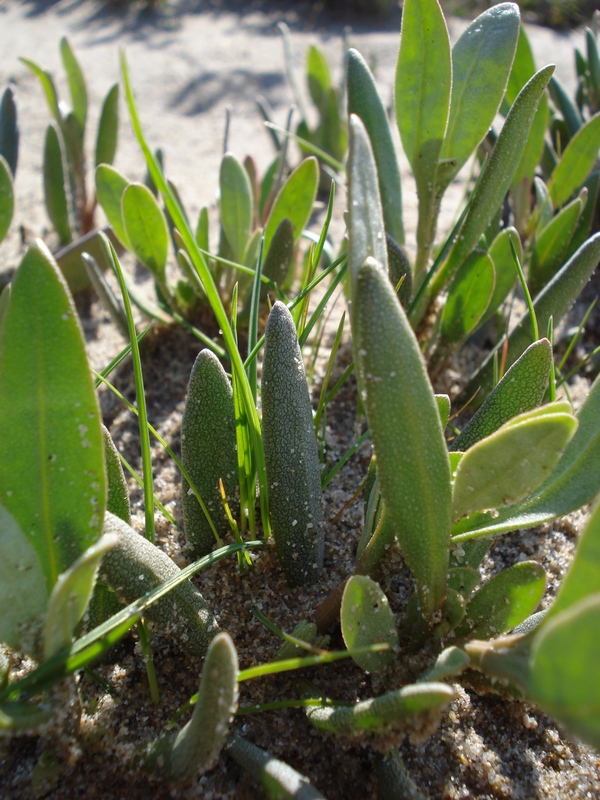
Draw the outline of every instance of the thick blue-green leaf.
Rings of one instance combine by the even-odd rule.
[[[243,262],[244,254],[251,231],[254,212],[252,190],[248,175],[244,167],[233,155],[228,153],[222,159],[220,171],[220,217],[222,226],[233,254],[234,260],[239,263]]]
[[[347,79],[348,113],[360,117],[368,133],[377,166],[378,178],[386,231],[397,243],[402,244],[404,240],[400,171],[386,111],[377,91],[374,79],[366,62],[357,50],[349,49],[347,56]]]
[[[450,182],[487,133],[500,106],[507,84],[519,36],[519,7],[514,3],[500,3],[479,15],[463,33],[452,49],[452,89],[449,122],[439,158],[455,160],[456,166],[444,178]]]
[[[546,585],[546,576],[544,570],[538,563],[524,560],[501,572],[486,582],[473,596],[467,607],[465,619],[455,631],[456,636],[463,638],[488,639],[499,635],[514,628],[533,613],[543,597]]]
[[[553,277],[564,262],[564,257],[584,206],[584,201],[578,197],[566,206],[543,228],[534,244],[528,269],[528,286],[531,296],[535,297]]]
[[[0,242],[4,239],[10,227],[14,211],[14,193],[12,177],[10,167],[2,155],[0,155]]]
[[[43,179],[46,210],[49,218],[59,237],[61,246],[72,240],[70,202],[67,193],[67,180],[65,164],[65,158],[60,137],[54,125],[51,124],[47,127],[44,148]]]
[[[506,298],[516,282],[517,276],[511,245],[511,239],[521,262],[523,257],[523,249],[519,235],[515,227],[509,227],[502,230],[494,239],[489,248],[488,253],[494,264],[495,276],[495,286],[488,307],[479,324],[479,328],[488,321],[499,308]]]
[[[0,605],[2,609],[0,616],[0,641],[19,651],[28,652],[35,648],[37,637],[41,628],[41,618],[46,608],[48,597],[48,590],[38,555],[31,543],[13,516],[0,505]]]
[[[130,248],[129,240],[124,226],[121,202],[123,193],[130,183],[126,177],[108,164],[101,164],[96,168],[95,177],[96,193],[99,202],[106,216],[116,235],[125,247]]]
[[[98,126],[95,154],[95,166],[97,167],[101,164],[112,164],[116,152],[118,137],[119,113],[119,84],[114,84],[108,92],[104,101]]]
[[[121,197],[121,206],[123,222],[128,240],[132,250],[140,261],[146,266],[162,284],[165,280],[165,273],[168,251],[169,234],[166,219],[156,199],[152,193],[144,184],[134,183],[126,187]]]
[[[569,198],[585,181],[597,160],[600,147],[600,112],[582,126],[569,142],[549,179],[549,188],[551,197],[555,207],[561,207]]]
[[[58,578],[100,535],[106,499],[103,447],[98,406],[86,357],[84,341],[74,306],[58,267],[43,244],[37,241],[26,253],[13,279],[11,299],[4,318],[0,346],[0,439],[3,443],[3,455],[0,459],[0,502],[12,514],[40,559],[49,593]]]
[[[488,307],[495,286],[495,273],[493,261],[487,253],[480,251],[474,251],[466,260],[456,274],[448,290],[448,295],[441,316],[441,336],[444,343],[457,343],[466,338],[477,325]]]
[[[318,161],[313,157],[308,157],[289,176],[274,201],[265,226],[264,252],[268,252],[273,235],[284,218],[290,219],[294,230],[294,240],[297,242],[311,215],[319,180]]]
[[[375,644],[385,643],[389,645],[389,650],[353,656],[353,660],[363,669],[368,672],[375,671],[391,664],[395,659],[399,641],[393,614],[386,596],[378,583],[363,575],[354,575],[346,582],[341,604],[340,619],[343,638],[348,649],[363,648]]]

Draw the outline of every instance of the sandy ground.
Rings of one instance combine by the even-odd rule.
[[[253,103],[257,93],[266,96],[283,124],[292,95],[283,76],[282,44],[274,24],[282,18],[290,24],[298,67],[309,42],[323,46],[340,74],[342,24],[312,14],[308,5],[282,10],[223,4],[150,17],[109,13],[91,3],[4,3],[0,5],[0,87],[12,82],[18,102],[21,146],[16,188],[17,208],[11,236],[0,248],[0,268],[13,266],[22,248],[21,225],[26,238],[46,231],[40,168],[47,109],[37,82],[17,59],[21,54],[37,61],[57,75],[60,91],[67,94],[59,67],[58,41],[66,33],[79,57],[89,83],[91,128],[94,132],[100,103],[109,86],[118,79],[118,47],[126,49],[142,117],[151,143],[165,150],[168,174],[178,186],[193,220],[202,204],[215,204],[226,106],[231,108],[230,149],[240,158],[251,152],[263,169],[272,157],[272,147]],[[199,784],[176,790],[128,770],[125,765],[141,743],[149,742],[196,688],[198,670],[168,641],[156,635],[154,644],[161,699],[159,707],[150,705],[138,643],[129,638],[116,665],[98,668],[112,687],[113,696],[103,694],[84,676],[79,683],[85,705],[81,740],[67,742],[65,752],[72,763],[61,773],[45,772],[50,781],[30,782],[41,753],[52,763],[51,740],[23,737],[0,745],[0,795],[4,798],[120,798],[215,797],[256,798],[261,793],[224,758]],[[418,785],[430,798],[493,800],[497,798],[591,800],[600,797],[600,765],[597,755],[566,737],[558,726],[538,711],[523,704],[460,690],[438,733],[423,744],[403,743],[401,752]],[[202,590],[238,647],[243,667],[272,658],[278,643],[249,613],[254,603],[287,630],[350,571],[361,525],[360,507],[354,505],[335,523],[332,518],[352,495],[369,460],[366,449],[332,486],[325,498],[327,524],[326,577],[315,589],[291,592],[285,585],[271,552],[258,557],[255,574],[243,578],[224,564],[201,577]],[[236,729],[308,775],[329,800],[376,797],[372,750],[314,732],[298,710],[244,717]],[[180,330],[154,336],[144,368],[151,419],[176,450],[187,379],[198,345]],[[568,563],[582,514],[540,531],[505,536],[485,566],[491,572],[524,556],[540,559],[550,573],[548,603]],[[351,40],[372,64],[384,99],[390,99],[398,42],[398,18],[393,18],[385,28],[354,23]],[[538,28],[529,28],[538,66],[557,62],[557,74],[568,87],[573,82],[572,47],[583,43],[582,31],[565,35]],[[124,345],[96,301],[78,301],[94,366],[102,367]],[[377,688],[353,664],[342,664],[305,675],[324,692],[348,700],[366,697]],[[356,415],[351,388],[332,409],[328,441],[332,459],[344,452],[355,436]],[[125,456],[137,464],[136,428],[116,400],[101,392],[103,415]],[[180,521],[178,472],[158,448],[154,448],[155,488],[161,499]],[[244,684],[241,705],[294,696],[293,678],[281,677]],[[124,114],[116,166],[133,179],[142,179],[145,169]],[[179,562],[186,560],[177,529],[158,518],[159,543]],[[391,575],[386,586],[394,611],[401,611],[407,586]],[[414,233],[415,211],[410,175],[403,174],[409,240]],[[144,524],[141,493],[131,492],[135,525]],[[120,388],[132,398],[131,372],[125,368],[116,378]],[[452,218],[457,193],[446,202],[445,220]],[[450,20],[450,31],[455,37],[466,23]]]

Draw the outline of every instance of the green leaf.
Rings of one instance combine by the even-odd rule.
[[[514,507],[500,510],[499,514],[493,517],[489,514],[478,514],[455,526],[452,530],[454,541],[504,532],[518,528],[530,528],[571,512],[590,502],[600,490],[600,378],[597,377],[585,402],[576,416],[579,426],[551,475],[526,501]]]
[[[571,99],[561,82],[554,76],[550,79],[549,88],[549,92],[556,107],[562,115],[572,137],[578,131],[582,124],[582,120],[576,106]]]
[[[448,290],[448,295],[441,316],[441,337],[445,343],[456,343],[465,339],[476,327],[486,310],[493,292],[495,283],[495,274],[494,265],[489,255],[481,251],[476,250],[466,259],[457,272]]]
[[[5,701],[0,704],[0,732],[5,731],[11,732],[20,731],[26,731],[35,728],[48,722],[52,717],[52,709],[48,706],[41,704],[37,705],[15,702]]]
[[[125,176],[109,165],[102,164],[96,167],[95,176],[95,181],[97,198],[105,214],[117,237],[126,248],[131,249],[123,221],[122,206],[121,202],[124,191],[131,184]]]
[[[549,714],[568,727],[579,737],[596,748],[600,748],[600,682],[598,678],[598,665],[600,661],[600,593],[596,593],[575,604],[541,625],[533,643],[529,668],[528,693],[532,700],[537,703]]]
[[[535,298],[534,308],[539,330],[546,331],[551,316],[555,327],[560,321],[581,293],[600,260],[600,232],[586,241]],[[494,353],[505,346],[501,341],[488,356],[476,374],[468,383],[461,396],[466,399],[470,398],[479,387],[479,393],[475,399],[476,403],[485,398],[490,390],[492,382]],[[509,335],[505,358],[506,366],[510,366],[526,349],[532,338],[532,328],[528,311],[517,326]]]
[[[13,92],[11,87],[7,87],[4,91],[0,105],[0,156],[4,157],[11,171],[13,178],[15,175],[18,161],[19,141],[19,131],[17,123],[17,111]]]
[[[59,237],[61,246],[72,240],[69,200],[67,196],[67,180],[64,155],[60,137],[54,125],[51,124],[47,127],[44,148],[43,178],[45,203],[48,216]]]
[[[285,285],[292,266],[294,253],[294,233],[290,219],[286,218],[281,221],[272,238],[270,247],[263,264],[262,274],[270,279],[281,288]],[[265,301],[268,291],[264,284],[261,288],[261,301]]]
[[[128,240],[132,250],[140,261],[149,269],[162,285],[165,281],[165,273],[168,251],[169,234],[166,219],[156,199],[152,193],[144,184],[134,183],[126,187],[122,194],[121,205],[123,222]]]
[[[117,544],[117,536],[110,534],[105,534],[85,551],[69,569],[60,575],[51,592],[44,627],[44,659],[49,659],[71,643],[74,630],[85,612],[92,594],[99,565],[104,555]]]
[[[106,510],[123,519],[127,524],[131,524],[131,515],[129,493],[118,451],[107,428],[102,424],[102,429],[104,444],[104,455],[107,480],[107,503]]]
[[[156,741],[145,761],[145,768],[164,773],[169,779],[182,780],[196,778],[213,767],[228,736],[230,723],[237,708],[238,690],[238,662],[236,650],[228,632],[218,633],[210,644],[204,661],[196,704],[191,719],[177,734],[168,735]]]
[[[552,278],[563,264],[563,260],[585,204],[581,198],[577,198],[568,204],[543,228],[536,241],[532,250],[528,271],[528,285],[532,298],[536,296]]]
[[[405,0],[403,8],[400,47],[395,80],[395,106],[397,122],[404,150],[414,173],[419,201],[419,218],[417,232],[418,253],[415,273],[418,278],[426,267],[435,232],[436,210],[436,174],[449,114],[452,73],[450,42],[445,20],[438,0]]]
[[[38,556],[34,548],[13,516],[0,505],[0,603],[2,610],[0,617],[0,642],[6,643],[14,650],[28,652],[35,651],[41,618],[46,608],[48,600],[48,590]]]
[[[182,441],[182,464],[205,504],[219,536],[224,537],[229,533],[230,527],[222,502],[219,489],[219,478],[223,481],[226,497],[235,519],[239,514],[239,482],[233,395],[231,383],[216,356],[206,349],[200,352],[193,366],[189,380],[188,395],[181,425]],[[183,476],[181,494],[186,540],[192,556],[198,558],[211,551],[216,541],[214,530],[193,493],[187,480]]]
[[[268,252],[273,236],[279,225],[284,218],[290,218],[294,231],[294,239],[296,243],[310,217],[318,188],[319,174],[318,163],[315,157],[308,157],[289,176],[274,201],[265,226],[264,252]]]
[[[63,120],[61,112],[59,107],[58,96],[54,82],[51,74],[29,59],[21,58],[19,60],[31,71],[33,75],[37,77],[42,87],[51,113],[57,123],[61,128]]]
[[[106,499],[102,436],[98,406],[85,351],[85,344],[74,306],[58,267],[43,244],[38,241],[28,249],[13,279],[11,299],[4,319],[0,344],[0,437],[5,455],[0,461],[0,502],[13,516],[36,551],[44,572],[48,593],[55,584],[59,574],[69,567],[100,535]]]
[[[6,237],[11,223],[14,211],[14,193],[13,184],[10,167],[2,155],[0,155],[0,242]]]
[[[310,45],[307,51],[306,58],[307,82],[310,95],[316,107],[320,108],[324,97],[326,93],[331,87],[331,77],[329,67],[323,52],[313,45]]]
[[[246,246],[251,232],[254,213],[252,189],[247,172],[240,162],[231,154],[225,154],[222,159],[220,171],[220,218],[222,226],[233,254],[233,260],[242,263]]]
[[[353,660],[363,669],[368,672],[376,671],[394,662],[399,643],[394,617],[386,596],[378,583],[365,576],[353,575],[346,583],[342,599],[340,617],[343,638],[348,649],[368,647],[373,644],[388,643],[390,650],[353,656]]]
[[[455,631],[456,636],[460,638],[490,639],[514,628],[533,613],[543,596],[546,585],[546,575],[543,568],[535,561],[522,561],[504,570],[486,582],[473,596],[467,607],[464,621]]]
[[[514,227],[509,227],[502,230],[493,240],[489,248],[488,253],[493,262],[495,273],[495,283],[493,292],[487,309],[479,323],[480,328],[492,317],[506,298],[516,282],[517,276],[511,245],[511,239],[521,263],[523,258],[523,248],[518,232]]]
[[[365,126],[358,116],[351,115],[349,125],[350,142],[348,164],[348,190],[349,196],[348,229],[348,269],[350,281],[350,296],[355,297],[359,271],[367,257],[371,256],[388,271],[388,259],[383,216],[375,158]]]
[[[525,148],[536,108],[555,67],[549,66],[539,71],[524,87],[511,108],[491,154],[483,169],[476,188],[473,193],[467,214],[451,249],[446,261],[431,284],[431,297],[435,295],[456,271],[476,245],[505,197]]]
[[[451,404],[449,396],[445,394],[436,394],[435,398],[441,423],[443,429],[445,429],[448,423],[451,408]]]
[[[467,424],[451,445],[452,451],[465,451],[478,441],[491,434],[513,417],[537,407],[542,403],[547,388],[552,360],[552,347],[546,338],[532,344],[509,369],[487,398],[485,402]]]
[[[500,106],[510,74],[519,35],[519,7],[513,3],[501,3],[480,14],[463,33],[452,49],[452,89],[449,121],[440,157],[456,159],[456,165],[445,179],[445,185],[451,181],[487,133]]]
[[[323,566],[324,526],[321,499],[321,473],[311,406],[302,357],[292,316],[286,306],[279,301],[274,304],[267,322],[262,377],[262,432],[267,480],[269,485],[271,518],[277,552],[290,585],[303,585],[317,581]]]
[[[368,258],[359,273],[352,322],[358,381],[377,459],[377,473],[386,507],[394,524],[403,554],[417,582],[423,616],[427,618],[442,605],[445,592],[448,559],[450,498],[450,468],[437,405],[417,340],[385,272],[373,259]]]
[[[493,434],[477,442],[465,453],[457,468],[454,481],[452,505],[453,523],[475,511],[501,508],[505,505],[514,505],[541,485],[557,463],[565,447],[574,434],[577,426],[575,418],[565,412],[551,413],[530,412],[512,419]]]
[[[118,139],[119,113],[119,84],[114,84],[106,95],[102,108],[97,133],[94,165],[97,167],[101,164],[112,164],[116,151]]]
[[[74,116],[78,120],[81,132],[81,145],[83,145],[83,138],[85,130],[88,104],[87,91],[84,77],[79,64],[66,37],[62,37],[60,44],[60,48],[61,56],[67,77]]]
[[[368,133],[377,166],[378,179],[386,231],[399,244],[404,243],[404,233],[402,211],[401,180],[397,158],[386,111],[377,91],[374,79],[364,59],[356,49],[349,49],[347,56],[347,78],[348,114],[355,114],[360,117]]]
[[[431,682],[410,685],[369,700],[365,700],[348,707],[309,707],[306,712],[309,720],[315,727],[338,734],[354,734],[359,731],[370,730],[406,730],[420,715],[443,709],[454,699],[454,690],[444,683]]]
[[[554,616],[566,610],[593,593],[600,591],[600,503],[597,502],[594,510],[578,540],[573,561],[562,583],[558,594],[547,615],[548,620]]]
[[[561,207],[569,198],[583,183],[588,176],[597,160],[600,143],[600,112],[582,126],[569,142],[551,175],[548,183],[551,197],[555,207]]]

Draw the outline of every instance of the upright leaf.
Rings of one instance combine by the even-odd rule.
[[[28,249],[14,277],[10,302],[4,319],[0,344],[0,437],[5,455],[0,459],[0,502],[12,514],[40,559],[48,591],[54,586],[59,574],[69,567],[101,533],[106,497],[103,446],[98,406],[86,357],[84,341],[74,306],[58,267],[43,244],[39,241]]]
[[[43,181],[46,208],[49,218],[59,237],[61,246],[68,243],[72,240],[70,202],[67,193],[67,180],[65,158],[60,137],[54,125],[50,124],[47,128],[44,147]]]
[[[363,575],[353,575],[346,583],[341,605],[340,618],[343,638],[348,649],[361,648],[374,644],[387,643],[390,650],[353,656],[353,658],[360,667],[368,672],[375,671],[393,663],[396,657],[395,651],[398,647],[398,636],[393,614],[385,594],[378,583]]]
[[[265,226],[264,252],[268,252],[273,236],[275,232],[284,218],[290,218],[294,231],[294,241],[298,240],[311,215],[318,187],[319,175],[318,163],[315,157],[308,157],[289,176],[274,201]]]
[[[517,276],[511,244],[511,240],[521,262],[523,257],[523,247],[517,230],[511,226],[502,230],[493,240],[488,250],[489,255],[493,262],[495,274],[495,283],[493,292],[486,311],[480,321],[479,328],[489,320],[500,307],[515,284]]]
[[[12,177],[10,167],[2,155],[0,155],[0,242],[4,239],[10,227],[14,211],[14,193]]]
[[[242,263],[245,250],[251,231],[254,212],[252,187],[246,170],[238,160],[231,154],[227,152],[222,159],[220,170],[220,219],[228,242],[232,250],[235,262]]]
[[[425,269],[434,235],[436,218],[435,197],[438,163],[448,119],[452,78],[452,70],[450,42],[445,20],[438,0],[405,0],[403,8],[400,47],[395,80],[395,103],[396,117],[404,149],[415,176],[419,201],[419,219],[417,233],[417,262],[415,271],[418,277]]]
[[[331,77],[328,64],[323,52],[313,45],[308,48],[306,58],[307,80],[309,92],[315,105],[319,108],[327,91],[331,88]]]
[[[487,253],[476,250],[470,255],[459,269],[448,290],[448,296],[441,315],[441,336],[444,343],[455,343],[463,341],[477,325],[488,307],[495,286],[495,273],[493,261]]]
[[[139,259],[154,275],[162,285],[165,281],[165,272],[167,259],[169,235],[166,219],[151,191],[144,184],[134,183],[126,187],[122,194],[121,203],[123,222],[128,240],[134,253]]]
[[[66,37],[63,37],[60,42],[60,48],[61,56],[67,77],[74,116],[78,120],[81,132],[81,143],[83,143],[87,114],[88,102],[87,91],[84,77],[79,64]]]
[[[487,133],[500,106],[507,84],[519,36],[519,7],[514,3],[501,3],[480,14],[463,33],[452,49],[452,88],[449,121],[440,157],[455,160],[456,166],[445,177],[445,182],[450,182]]]
[[[548,183],[551,197],[555,207],[561,207],[569,198],[583,183],[588,176],[597,160],[600,147],[600,113],[597,113],[572,137],[552,173]]]
[[[563,208],[542,230],[533,247],[528,272],[528,286],[532,297],[536,296],[556,273],[563,263],[564,257],[584,206],[584,200],[578,197]]]
[[[122,174],[112,167],[106,164],[101,164],[96,168],[95,177],[96,192],[98,200],[115,234],[125,247],[130,248],[129,241],[123,220],[121,200],[125,190],[130,184],[129,180]]]
[[[102,164],[112,164],[116,151],[118,136],[119,114],[119,84],[114,84],[107,94],[102,107],[98,128],[94,163],[96,167]]]
[[[14,177],[16,173],[18,159],[19,143],[19,130],[17,122],[17,111],[13,92],[11,87],[7,87],[4,91],[0,105],[0,156],[4,157]]]
[[[371,71],[363,58],[357,50],[349,49],[347,56],[347,78],[348,114],[355,114],[360,117],[368,133],[377,166],[378,179],[386,231],[399,244],[404,243],[404,233],[402,213],[401,180],[397,158],[385,108],[379,96]]]

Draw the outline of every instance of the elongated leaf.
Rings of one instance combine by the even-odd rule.
[[[452,276],[474,248],[503,200],[510,186],[517,167],[525,148],[534,115],[540,99],[555,67],[549,66],[539,71],[524,87],[511,108],[491,155],[485,165],[476,189],[473,194],[467,214],[444,265],[432,283],[432,296],[436,293]]]
[[[348,223],[348,266],[350,281],[350,296],[355,297],[359,272],[366,258],[371,256],[388,271],[388,259],[384,225],[375,158],[365,126],[357,115],[351,115],[349,124],[350,144],[348,167],[349,216]]]
[[[578,131],[582,124],[582,120],[576,106],[572,101],[562,83],[554,76],[550,79],[549,87],[549,91],[555,105],[560,112],[572,136]]]
[[[146,768],[163,773],[168,778],[178,780],[190,779],[203,774],[214,766],[227,737],[230,723],[237,708],[238,688],[238,662],[236,650],[228,633],[222,631],[212,640],[204,661],[196,704],[191,719],[177,734],[172,734],[158,740],[152,748],[145,762]]]
[[[524,560],[501,572],[489,580],[475,593],[467,607],[465,619],[455,631],[456,636],[460,638],[470,637],[478,639],[487,639],[492,638],[512,629],[532,614],[542,598],[546,587],[546,576],[543,568],[536,562]]]
[[[517,231],[514,227],[509,227],[502,230],[491,243],[488,253],[494,264],[495,278],[494,289],[487,309],[480,321],[479,327],[486,323],[499,308],[506,298],[516,282],[517,276],[511,245],[511,239],[521,262],[523,257],[523,250],[520,238]]]
[[[349,49],[347,56],[347,79],[348,113],[360,117],[368,133],[377,166],[378,179],[386,231],[397,243],[403,244],[404,238],[400,171],[385,108],[380,98],[372,75],[366,62],[357,50]]]
[[[69,569],[60,575],[50,594],[44,628],[44,656],[47,660],[65,647],[70,646],[74,630],[84,614],[92,594],[99,565],[103,557],[117,542],[117,536],[110,534],[105,534],[85,551]]]
[[[373,259],[367,259],[358,276],[352,324],[359,385],[377,457],[377,473],[386,507],[395,525],[403,554],[416,579],[423,613],[426,618],[440,607],[444,597],[447,571],[450,494],[450,470],[438,409],[417,341],[385,272]]]
[[[448,296],[441,317],[441,336],[444,343],[455,343],[464,340],[477,325],[487,309],[495,284],[495,274],[494,265],[489,255],[481,251],[474,251],[466,260],[459,269],[448,290]]]
[[[46,608],[49,594],[41,564],[35,549],[13,516],[0,505],[0,603],[2,607],[0,618],[0,641],[17,650],[28,652],[35,649],[37,636],[41,628],[41,618]]]
[[[40,560],[49,592],[58,578],[100,534],[106,499],[102,436],[98,406],[86,357],[84,340],[72,301],[58,267],[43,244],[39,241],[29,248],[15,275],[10,302],[4,318],[0,348],[0,437],[5,455],[0,459],[0,497],[2,505],[12,514],[34,548]]]
[[[326,59],[322,51],[313,45],[307,49],[306,60],[307,80],[309,92],[316,107],[320,108],[324,97],[326,93],[331,87],[331,77],[329,67]]]
[[[361,648],[374,644],[388,643],[390,650],[353,656],[356,663],[367,672],[375,671],[392,663],[395,659],[399,641],[393,614],[391,610],[386,596],[378,583],[365,576],[353,575],[346,583],[342,600],[340,618],[343,638],[348,649]]]
[[[578,428],[553,472],[543,484],[524,502],[514,507],[500,510],[499,515],[476,514],[453,527],[454,541],[504,532],[518,528],[530,528],[566,514],[592,501],[600,490],[600,378],[596,378],[588,397],[577,415]]]
[[[14,211],[14,191],[10,167],[2,155],[0,155],[0,242],[4,239],[10,227]]]
[[[267,321],[262,379],[262,399],[263,417],[262,430],[267,480],[269,484],[272,526],[277,552],[290,585],[301,585],[316,582],[322,569],[324,546],[324,528],[321,498],[320,467],[308,388],[300,349],[292,316],[286,306],[278,300],[273,307]]]
[[[121,201],[123,193],[130,183],[125,176],[109,165],[101,164],[96,168],[95,177],[96,192],[98,200],[106,216],[116,235],[125,247],[131,248],[123,220]]]
[[[548,224],[541,232],[533,248],[528,271],[528,286],[532,297],[536,296],[562,265],[565,254],[584,206],[582,198],[577,198],[562,209]]]
[[[463,33],[452,49],[452,89],[449,122],[440,157],[455,160],[456,166],[445,177],[445,183],[450,182],[487,133],[500,106],[507,84],[513,61],[519,35],[519,9],[515,3],[501,3],[480,14]]]
[[[166,220],[152,192],[144,184],[134,183],[126,187],[122,194],[121,203],[123,222],[128,240],[134,253],[139,259],[154,275],[162,284],[165,280],[165,272],[168,250],[169,233]]]
[[[66,37],[63,37],[60,42],[60,51],[68,82],[73,112],[79,123],[81,134],[81,144],[83,144],[83,138],[85,131],[88,104],[87,91],[84,77],[79,64]]]
[[[229,244],[232,250],[235,261],[242,263],[246,247],[251,231],[254,213],[252,188],[246,170],[232,154],[225,154],[221,162],[220,175],[220,215],[221,223]]]
[[[273,236],[279,225],[284,218],[290,218],[294,231],[294,240],[297,241],[302,231],[308,222],[311,214],[318,186],[319,176],[318,161],[313,157],[308,157],[289,176],[274,201],[265,226],[264,252],[268,252]]]
[[[57,91],[51,74],[29,59],[21,58],[19,60],[31,71],[33,75],[37,77],[43,90],[51,113],[58,125],[62,127],[62,117],[59,105]]]
[[[4,91],[0,105],[0,156],[4,157],[11,171],[13,177],[15,176],[18,162],[19,142],[19,130],[17,122],[17,111],[13,92],[11,87],[7,87]]]
[[[418,278],[426,267],[435,231],[436,211],[435,207],[436,177],[439,159],[448,119],[452,78],[450,42],[445,20],[438,0],[406,0],[403,6],[400,47],[395,80],[395,101],[396,117],[404,149],[415,176],[419,201],[419,218],[417,232],[418,251],[415,272]]]
[[[569,142],[549,179],[549,188],[551,197],[555,207],[560,207],[568,200],[572,193],[580,187],[588,176],[597,160],[600,147],[600,112],[582,126]]]
[[[541,625],[532,647],[528,685],[528,695],[549,714],[563,723],[582,739],[596,748],[600,748],[600,682],[598,678],[598,666],[600,662],[600,592],[580,601]]]
[[[517,503],[541,485],[557,463],[564,449],[576,430],[577,424],[574,417],[567,413],[540,414],[528,411],[529,416],[515,418],[491,435],[473,445],[462,458],[455,474],[452,505],[453,523],[475,511],[494,509]]]
[[[292,225],[289,219],[285,218],[278,227],[273,236],[269,250],[263,264],[262,274],[269,278],[279,287],[284,287],[293,263],[294,247],[294,238]],[[267,287],[262,285],[260,295],[261,301],[266,300]]]
[[[103,104],[98,127],[95,152],[95,168],[102,164],[112,164],[116,151],[118,139],[119,113],[119,84],[114,84],[107,94]]]
[[[454,697],[454,690],[446,684],[433,682],[408,685],[399,690],[391,691],[381,696],[360,702],[348,707],[308,707],[306,713],[310,722],[318,728],[339,734],[346,733],[352,734],[362,730],[405,730],[410,727],[410,722],[422,714],[446,707]]]
[[[491,434],[513,417],[537,407],[543,400],[547,388],[552,360],[552,349],[550,343],[546,338],[533,343],[511,367],[496,386],[484,403],[452,443],[451,451],[465,451],[478,441]]]
[[[570,243],[567,249],[567,257],[570,258],[585,242],[589,236],[591,229],[597,205],[600,188],[600,171],[594,171],[587,180],[582,188],[587,190],[587,200]]]
[[[234,734],[230,740],[227,749],[228,755],[257,781],[262,785],[266,796],[270,800],[325,800],[324,796],[311,784],[307,778],[287,764],[242,738]]]
[[[128,524],[131,524],[131,515],[129,493],[118,451],[107,428],[102,424],[102,429],[104,444],[104,454],[107,479],[107,503],[106,510],[116,515]]]
[[[600,505],[597,501],[595,508],[578,541],[573,561],[561,585],[558,595],[548,612],[548,619],[564,611],[589,595],[600,591]]]
[[[41,704],[37,705],[27,703],[9,702],[4,702],[0,703],[0,731],[14,732],[17,731],[25,731],[33,729],[48,722],[52,717],[52,710],[50,706]]]
[[[67,195],[67,181],[65,159],[60,138],[54,125],[49,125],[46,131],[44,150],[43,178],[46,209],[49,218],[59,237],[61,245],[69,243],[72,239],[72,235],[69,202]]]

